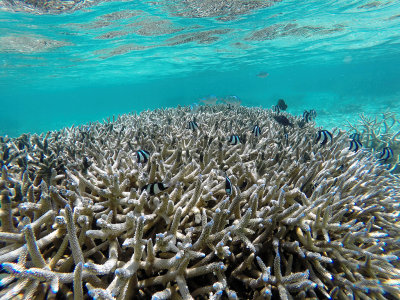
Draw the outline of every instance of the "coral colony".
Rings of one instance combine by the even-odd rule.
[[[387,112],[382,114],[380,117],[368,117],[361,113],[358,124],[353,124],[349,123],[348,127],[356,132],[350,136],[350,149],[357,151],[359,147],[364,145],[364,147],[376,153],[376,157],[382,162],[388,165],[388,170],[395,174],[400,174],[400,120],[396,114]]]
[[[3,137],[0,142],[1,172],[1,229],[0,233],[1,299],[228,299],[400,299],[400,229],[399,216],[400,180],[387,170],[387,164],[359,145],[358,151],[350,150],[348,134],[338,130],[328,131],[315,127],[315,123],[281,112],[292,126],[287,126],[274,119],[277,113],[266,109],[219,104],[214,106],[199,106],[194,113],[188,106],[119,116],[115,119],[49,132],[45,135],[24,135],[14,139]],[[254,134],[254,125],[261,129]]]

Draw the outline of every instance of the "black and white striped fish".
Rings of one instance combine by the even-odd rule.
[[[329,138],[332,142],[332,135],[329,131],[325,130],[319,130],[317,136],[316,143],[317,143],[322,139],[321,145],[325,145],[328,142]]]
[[[227,195],[231,195],[232,193],[232,184],[228,176],[225,176],[225,190]]]
[[[303,113],[303,120],[306,122],[310,122],[310,115],[308,111],[306,109]]]
[[[236,145],[240,143],[241,143],[240,139],[238,135],[231,135],[228,141],[230,144],[231,145]]]
[[[393,150],[389,147],[384,147],[380,153],[379,155],[378,153],[378,159],[381,161],[386,162],[392,158],[393,158]]]
[[[256,137],[260,135],[261,135],[261,130],[259,126],[258,125],[254,125],[253,129],[252,130],[252,134]]]
[[[147,163],[148,159],[149,161],[150,153],[148,151],[144,150],[141,149],[136,152],[137,162],[140,163]]]
[[[349,150],[351,150],[355,152],[357,152],[361,147],[362,149],[362,144],[359,139],[357,139],[353,138],[350,142],[350,145]]]
[[[188,125],[188,129],[192,129],[190,130],[194,131],[197,129],[198,129],[198,125],[194,119],[193,121],[189,121]]]
[[[279,99],[277,105],[276,105],[280,110],[284,110],[284,112],[287,108],[287,105],[283,99]]]
[[[156,195],[163,191],[167,189],[167,187],[165,187],[163,183],[149,183],[151,184],[147,184],[141,188],[141,193],[146,190],[149,195]]]
[[[349,138],[354,139],[352,140],[360,141],[360,134],[358,133],[354,133],[350,135]]]
[[[272,111],[278,114],[280,113],[280,109],[278,105],[273,105],[272,107]]]
[[[289,137],[288,133],[285,133],[284,136],[284,140],[286,144],[287,147],[289,144]]]
[[[311,109],[310,111],[305,110],[303,113],[303,119],[306,123],[311,122],[316,118],[316,114],[317,115],[315,110]]]

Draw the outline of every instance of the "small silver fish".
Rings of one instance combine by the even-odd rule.
[[[201,102],[206,105],[216,105],[218,100],[218,98],[214,95],[210,95],[210,96],[202,98],[201,100],[200,98],[200,102]]]
[[[256,75],[256,76],[260,78],[265,78],[269,76],[269,73],[265,72],[261,72]]]

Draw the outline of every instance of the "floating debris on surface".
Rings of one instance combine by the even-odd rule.
[[[221,105],[199,105],[194,113],[189,106],[122,115],[88,125],[70,127],[40,135],[24,134],[17,138],[0,137],[0,198],[1,202],[0,261],[2,272],[0,298],[13,299],[22,295],[27,299],[66,298],[74,294],[75,299],[213,299],[306,298],[313,299],[398,299],[400,292],[400,250],[399,239],[400,181],[369,151],[349,151],[349,136],[347,132],[318,130],[310,123],[302,128],[290,126],[283,129],[276,124],[276,114],[268,109]],[[189,136],[185,129],[194,116],[203,129]],[[248,135],[248,142],[235,146],[226,143],[228,134],[233,132],[234,142]],[[255,124],[265,129],[259,138],[254,138],[249,130]],[[285,113],[286,122],[295,123],[299,118]],[[324,146],[314,142],[318,133]]]

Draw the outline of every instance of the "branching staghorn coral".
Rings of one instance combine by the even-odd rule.
[[[387,112],[382,114],[382,116],[368,117],[361,113],[358,124],[352,124],[348,121],[348,127],[361,135],[362,142],[364,146],[376,152],[382,151],[383,147],[391,147],[394,156],[384,162],[389,165],[389,171],[395,174],[400,174],[400,120],[395,113]]]
[[[300,129],[297,125],[284,128],[275,121],[270,110],[237,106],[200,106],[194,113],[188,106],[119,116],[115,118],[40,135],[24,135],[17,139],[1,138],[1,202],[0,261],[2,268],[0,299],[22,298],[35,299],[62,297],[78,299],[287,299],[295,298],[336,299],[360,298],[365,299],[396,299],[400,297],[399,224],[400,194],[399,179],[390,174],[369,151],[349,151],[346,134],[336,129],[327,144],[316,143],[317,131],[310,122]],[[151,153],[148,161],[139,164],[136,151],[143,149]],[[240,136],[241,143],[233,145],[227,141],[232,134]],[[254,123],[260,126],[262,134],[256,137],[251,133]],[[189,130],[188,123],[195,119],[199,128]],[[226,191],[226,177],[232,183],[231,193]],[[294,116],[284,113],[293,124],[297,124]]]

